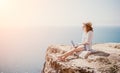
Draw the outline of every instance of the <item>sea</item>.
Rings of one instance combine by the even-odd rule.
[[[40,26],[38,27],[29,27],[19,28],[21,27],[13,28],[4,28],[0,29],[0,66],[0,73],[41,73],[45,61],[45,57],[46,51],[48,47],[48,46],[56,44],[68,45],[72,45],[71,42],[71,40],[75,42],[76,44],[81,42],[82,31],[81,27],[77,26],[60,26],[62,27],[57,26],[53,27],[55,26],[45,27]],[[94,27],[94,33],[93,44],[98,43],[120,43],[120,26],[116,27],[108,26],[96,26],[98,27]]]

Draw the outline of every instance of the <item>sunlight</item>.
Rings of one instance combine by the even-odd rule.
[[[7,5],[8,7],[8,0],[0,0],[0,9],[2,9],[6,7]]]

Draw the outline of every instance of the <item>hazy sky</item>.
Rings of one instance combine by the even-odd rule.
[[[41,26],[76,26],[80,25],[82,22],[87,21],[91,21],[95,26],[100,25],[100,27],[102,23],[102,26],[109,25],[116,25],[114,26],[120,25],[120,5],[120,0],[0,0],[0,27],[27,27],[32,26],[30,27]]]

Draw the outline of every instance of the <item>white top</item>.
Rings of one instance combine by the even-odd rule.
[[[93,35],[93,31],[90,31],[86,33],[84,32],[82,36],[82,42],[88,42],[90,44],[86,45],[85,46],[85,50],[90,51],[92,50],[92,43]]]

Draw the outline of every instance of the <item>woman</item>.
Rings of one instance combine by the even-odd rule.
[[[86,57],[87,59],[88,55],[90,55],[92,51],[92,43],[93,35],[93,31],[92,24],[89,22],[86,23],[83,23],[83,27],[81,28],[83,28],[83,32],[82,41],[81,45],[76,48],[74,48],[69,51],[58,57],[58,60],[62,61],[66,61],[65,60],[68,56],[78,52],[85,51],[90,51]]]

